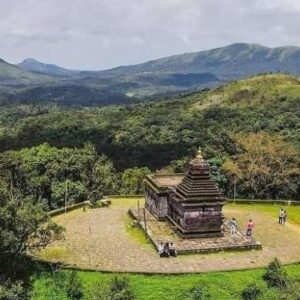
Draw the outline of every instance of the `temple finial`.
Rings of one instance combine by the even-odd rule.
[[[196,157],[201,158],[203,158],[202,154],[202,150],[200,146],[197,151]]]

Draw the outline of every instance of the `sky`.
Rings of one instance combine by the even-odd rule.
[[[99,70],[122,65],[136,64],[160,57],[221,47],[236,42],[256,43],[272,47],[287,45],[300,45],[300,0],[295,0],[0,0],[0,58],[12,63],[17,63],[28,57],[34,58],[42,62],[53,63],[72,69]]]

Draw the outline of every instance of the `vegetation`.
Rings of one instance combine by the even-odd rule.
[[[211,161],[217,181],[228,196],[232,196],[236,177],[237,189],[237,196],[242,197],[279,198],[294,198],[299,194],[300,108],[300,79],[294,76],[280,75],[264,75],[245,80],[235,82],[212,91],[192,94],[188,96],[165,102],[98,108],[71,109],[47,106],[29,106],[7,107],[0,112],[0,151],[11,150],[20,150],[21,156],[37,150],[36,145],[47,143],[52,147],[57,148],[57,155],[68,158],[71,153],[80,153],[86,142],[94,145],[102,164],[116,170],[120,181],[124,173],[124,183],[139,168],[147,168],[152,171],[168,167],[169,170],[182,171],[189,158],[194,155],[196,149],[201,146],[206,157]],[[83,188],[81,175],[76,175],[72,180],[82,195],[91,190]],[[115,192],[134,192],[134,179],[131,186],[124,187],[121,182]],[[107,183],[103,183],[102,194],[107,192]],[[63,182],[52,188],[63,190]],[[258,162],[257,169],[252,169],[251,162]],[[33,149],[22,150],[25,146]],[[61,197],[61,192],[53,196]],[[60,181],[66,178],[61,176]],[[111,186],[109,190],[116,189]],[[243,173],[237,172],[242,169]]]
[[[126,276],[129,287],[136,299],[150,300],[163,299],[207,299],[230,300],[246,299],[242,296],[246,289],[250,292],[249,285],[251,281],[251,295],[256,294],[259,289],[261,294],[258,299],[262,300],[279,299],[284,299],[295,300],[297,296],[293,298],[289,298],[290,289],[282,290],[274,287],[269,288],[263,278],[267,270],[261,269],[254,270],[223,272],[199,274],[177,275],[172,276],[162,275],[154,275],[150,276],[142,275],[128,275]],[[116,275],[103,273],[78,271],[78,276],[81,283],[84,299],[103,299],[94,297],[98,294],[103,295],[114,279]],[[44,300],[49,299],[47,295],[56,295],[54,291],[58,289],[55,283],[60,273],[68,273],[69,271],[62,271],[54,273],[43,273],[34,278],[33,286],[34,300]],[[300,269],[299,265],[292,265],[283,267],[286,272],[288,277],[293,284],[297,284],[295,280],[300,276]],[[201,295],[204,298],[190,298]],[[60,299],[67,299],[62,295]],[[246,298],[250,300],[256,298]]]
[[[144,176],[151,171],[147,168],[136,168],[126,170],[122,175],[117,173],[112,164],[105,155],[98,155],[94,147],[88,144],[81,148],[76,149],[64,148],[60,149],[51,147],[47,144],[42,145],[30,148],[25,148],[20,151],[8,151],[0,154],[0,163],[1,169],[0,180],[5,188],[9,188],[18,189],[21,198],[31,198],[35,203],[39,203],[46,209],[52,209],[87,200],[94,202],[102,198],[103,194],[114,194],[120,192],[127,194],[142,193],[142,183]]]
[[[88,199],[95,203],[105,194],[120,193],[141,193],[143,176],[156,170],[181,172],[198,147],[202,147],[205,157],[209,160],[214,177],[227,196],[232,196],[236,187],[236,197],[285,198],[297,198],[300,193],[300,130],[300,79],[294,76],[280,75],[263,75],[249,79],[235,82],[215,90],[192,94],[162,102],[100,108],[69,108],[43,104],[2,106],[0,115],[0,297],[7,299],[23,299],[25,290],[29,283],[24,272],[26,268],[24,264],[25,254],[43,248],[62,236],[62,229],[50,220],[44,211]],[[286,278],[284,272],[278,277],[281,266],[274,262],[265,277],[271,289],[267,290],[267,283],[262,281],[263,271],[251,271],[240,273],[193,275],[180,278],[182,285],[178,285],[175,277],[157,277],[129,276],[129,282],[115,281],[116,290],[130,299],[134,296],[138,299],[159,299],[168,293],[168,297],[182,297],[182,286],[185,286],[188,297],[203,297],[207,294],[219,299],[238,299],[244,291],[249,297],[259,292],[252,286],[245,291],[246,282],[258,283],[264,297],[293,297],[299,286],[298,282],[288,280],[283,290],[272,284]],[[87,293],[87,278],[95,283],[94,276],[100,276],[105,282],[112,277],[104,274],[58,272],[54,274],[47,273],[35,279],[33,291],[34,299],[48,299],[52,297],[59,299],[78,299]],[[26,73],[21,84],[15,89],[25,89]],[[27,96],[44,94],[48,87]],[[15,67],[11,68],[1,61],[10,72],[18,72]],[[289,220],[299,220],[299,216],[289,214]],[[21,73],[14,73],[11,80],[17,80]],[[233,291],[228,289],[229,283],[236,285]],[[2,96],[9,91],[1,86]],[[57,99],[63,94],[57,93]]]

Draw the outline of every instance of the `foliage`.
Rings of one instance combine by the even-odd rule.
[[[21,300],[26,299],[26,295],[25,290],[23,287],[22,283],[19,281],[12,283],[9,281],[7,281],[3,283],[0,282],[0,299],[3,300]]]
[[[242,298],[245,300],[254,300],[258,299],[258,298],[262,293],[262,292],[259,286],[255,283],[250,283],[252,284],[248,284],[242,292]]]
[[[134,168],[125,170],[122,176],[122,180],[121,191],[122,194],[138,194],[143,193],[143,181],[145,176],[149,174],[150,174],[151,171],[147,168],[145,167],[141,167],[143,168]]]
[[[69,273],[66,279],[65,287],[67,294],[70,299],[81,299],[83,295],[82,292],[82,286],[80,280],[79,282],[78,273],[77,275],[76,271],[71,271],[73,272]]]
[[[51,221],[49,216],[44,210],[42,205],[34,203],[30,198],[22,199],[14,189],[3,193],[0,197],[0,252],[2,257],[5,256],[5,263],[11,263],[14,269],[20,257],[28,251],[34,251],[39,250],[56,240],[62,237],[62,228]],[[4,264],[3,260],[1,263]]]
[[[267,271],[264,276],[264,278],[270,287],[276,287],[280,289],[285,289],[288,285],[288,281],[286,272],[284,271],[280,261],[276,258],[268,265]]]
[[[120,191],[122,173],[127,169],[148,167],[152,172],[170,165],[175,171],[183,171],[185,158],[193,156],[196,148],[201,147],[207,159],[226,161],[232,164],[230,171],[240,157],[247,154],[240,142],[254,140],[254,135],[270,135],[268,146],[260,145],[267,155],[271,144],[279,142],[272,153],[286,158],[288,169],[294,160],[294,153],[300,151],[300,104],[299,97],[300,89],[299,78],[294,76],[269,74],[234,82],[214,90],[191,94],[168,101],[124,106],[114,106],[99,108],[70,108],[46,105],[24,105],[3,107],[0,112],[0,151],[21,149],[23,157],[26,152],[23,147],[29,147],[28,156],[33,156],[33,152],[37,152],[36,145],[47,143],[51,146],[52,154],[57,153],[56,157],[49,155],[57,167],[53,171],[53,175],[59,175],[60,181],[64,182],[66,178],[73,181],[84,181],[91,197],[98,198],[97,193],[116,193]],[[284,181],[281,176],[278,183],[269,171],[266,177],[267,189],[261,188],[263,183],[259,181],[260,186],[254,189],[253,183],[237,180],[237,189],[239,197],[251,197],[262,192],[262,197],[284,197],[291,198],[300,192],[299,175],[289,174],[288,183],[283,186]],[[30,158],[26,171],[32,174],[32,180],[27,181],[35,194],[39,195],[41,186],[43,193],[42,198],[47,200],[52,208],[56,205],[49,200],[52,191],[47,182],[52,173],[43,172],[43,158],[48,168],[47,158],[42,151],[37,156],[37,162]],[[217,177],[221,179],[219,183],[229,197],[232,193],[235,172],[226,172],[226,182],[223,177],[224,173],[221,168]],[[86,153],[85,157],[96,157],[92,153],[96,151],[97,158],[90,160],[87,169],[82,156],[84,148]],[[88,150],[83,144],[94,144],[94,150]],[[100,170],[89,168],[99,162]],[[79,174],[73,171],[84,169],[89,171]],[[59,167],[67,172],[60,174]],[[83,162],[78,167],[77,161]],[[17,153],[14,158],[19,161]],[[32,167],[32,162],[38,169]],[[94,183],[96,188],[91,189]],[[58,160],[58,156],[63,158]]]
[[[105,193],[112,193],[116,191],[117,181],[117,175],[110,161],[104,156],[99,156],[92,145],[86,145],[81,149],[74,149],[66,148],[58,149],[47,144],[44,144],[39,146],[30,148],[25,148],[20,151],[10,151],[0,154],[0,165],[3,171],[0,175],[0,182],[7,186],[17,187],[23,197],[29,197],[35,201],[45,203],[49,209],[64,206],[65,200],[69,204],[80,202],[87,199],[92,200],[98,200]]]
[[[183,298],[187,300],[207,300],[211,299],[211,295],[208,292],[206,287],[198,284],[198,285],[194,287],[187,292],[185,294]]]
[[[290,195],[297,195],[298,181],[300,174],[300,152],[293,147],[285,143],[281,137],[264,132],[245,135],[238,135],[236,138],[236,143],[240,149],[239,153],[226,161],[223,166],[224,170],[239,179],[239,187],[254,198],[281,198]]]
[[[197,274],[165,275],[152,275],[152,276],[137,274],[129,274],[126,276],[130,282],[130,286],[136,298],[144,300],[171,299],[184,299],[183,291],[191,289],[199,285],[199,281],[205,287],[211,296],[211,299],[226,300],[241,299],[241,293],[250,282],[254,283],[261,288],[262,293],[259,299],[263,300],[280,299],[280,295],[287,292],[276,288],[269,288],[262,278],[266,270],[264,269],[248,269],[250,270],[223,272],[213,272]],[[67,298],[60,293],[58,297],[59,289],[55,282],[60,282],[58,278],[54,283],[54,278],[58,276],[60,272],[48,273],[37,274],[33,279],[33,289],[36,296],[31,300],[46,300],[51,299],[51,295],[53,295],[52,299],[66,300]],[[102,289],[107,290],[111,281],[117,274],[113,274],[89,271],[78,271],[79,278],[83,286],[84,299],[99,300],[96,298],[90,298],[93,290],[98,286],[100,295],[102,293]],[[283,267],[290,278],[294,280],[300,277],[300,264],[295,264]],[[294,298],[286,298],[290,300]]]
[[[300,300],[300,282],[295,280],[290,280],[288,286],[282,292],[280,296],[280,300]]]
[[[112,280],[110,284],[108,295],[108,299],[111,300],[134,300],[135,298],[129,284],[129,280],[127,277],[121,276],[115,276]]]

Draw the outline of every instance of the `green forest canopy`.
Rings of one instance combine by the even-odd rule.
[[[241,137],[248,141],[251,135],[261,133],[259,141],[262,145],[267,142],[278,143],[283,146],[276,154],[286,155],[288,168],[294,170],[286,176],[290,188],[284,190],[277,186],[282,186],[282,182],[263,193],[252,188],[243,181],[250,176],[239,179],[239,195],[246,197],[296,197],[299,193],[299,161],[297,157],[300,150],[300,77],[277,74],[259,76],[244,80],[236,81],[212,91],[192,94],[188,96],[167,101],[125,106],[113,106],[101,108],[68,108],[49,106],[5,106],[0,114],[0,151],[21,150],[13,154],[22,160],[28,153],[40,150],[35,147],[48,142],[50,151],[55,152],[63,160],[63,153],[68,152],[75,154],[83,150],[73,148],[83,148],[86,143],[93,144],[104,166],[107,162],[117,179],[117,187],[102,191],[131,191],[119,182],[123,172],[128,169],[148,167],[152,172],[170,165],[178,171],[182,170],[187,159],[193,155],[197,147],[202,147],[206,157],[212,162],[218,180],[229,196],[231,192],[232,172],[222,168],[223,164],[229,160],[238,160],[247,147],[241,143]],[[72,177],[72,188],[84,197],[90,190],[81,176]],[[48,190],[48,195],[60,198],[64,180],[69,176],[64,176],[57,184],[52,186],[56,192]],[[269,163],[268,168],[275,168],[277,164]],[[24,146],[32,149],[23,150]]]

